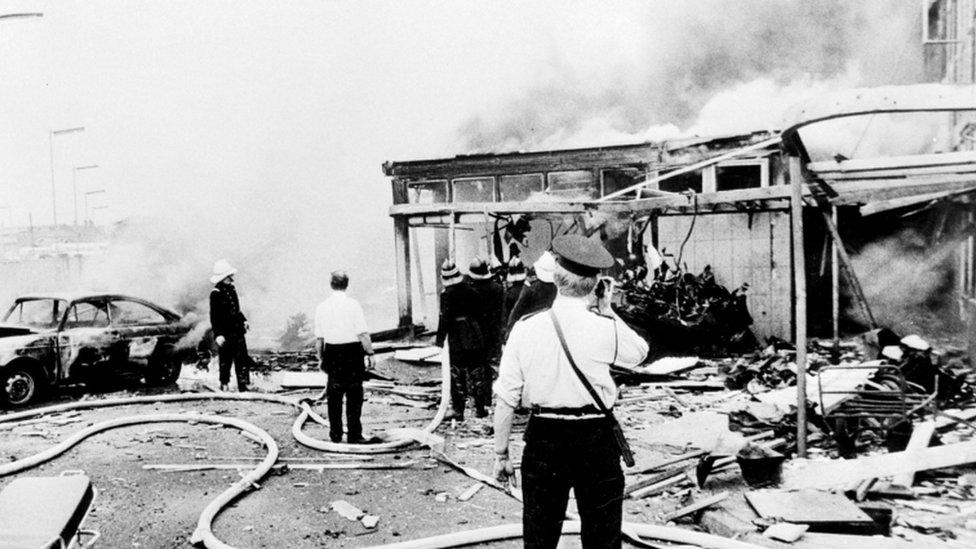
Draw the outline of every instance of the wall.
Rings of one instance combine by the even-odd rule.
[[[774,336],[787,340],[792,340],[790,220],[788,212],[762,212],[751,214],[739,213],[699,215],[695,221],[694,229],[684,249],[682,261],[692,273],[699,274],[707,265],[711,265],[717,281],[731,291],[745,283],[749,284],[747,303],[754,320],[754,333],[763,338]],[[658,218],[658,249],[663,253],[677,257],[682,242],[687,235],[693,219],[690,215]]]

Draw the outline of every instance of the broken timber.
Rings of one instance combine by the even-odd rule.
[[[906,450],[914,450],[928,447],[936,430],[936,422],[932,421],[926,421],[914,425],[912,433],[906,448]],[[911,471],[897,476],[892,479],[892,484],[898,486],[909,488],[914,484],[915,471]]]
[[[784,471],[783,488],[794,489],[809,487],[819,487],[823,488],[847,485],[857,481],[883,476],[894,476],[929,470],[968,464],[976,462],[976,440],[947,445],[864,457],[853,460],[811,461],[803,463],[794,462],[794,467]]]
[[[675,511],[667,514],[663,518],[664,521],[671,521],[697,512],[712,506],[726,499],[730,494],[724,491],[715,495],[700,500]]]

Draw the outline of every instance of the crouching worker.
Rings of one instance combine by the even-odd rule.
[[[515,407],[521,406],[532,411],[526,430],[522,464],[524,545],[528,548],[557,548],[571,487],[574,491],[581,520],[581,539],[583,548],[621,548],[621,528],[624,479],[620,463],[622,455],[614,435],[614,422],[600,408],[612,409],[618,391],[610,375],[610,364],[634,367],[644,360],[649,346],[611,310],[608,291],[599,300],[595,296],[599,271],[614,264],[612,256],[598,243],[575,234],[555,238],[552,245],[556,258],[554,280],[558,293],[550,309],[523,318],[513,326],[501,359],[499,376],[493,387],[497,398],[494,421],[496,458],[494,470],[497,480],[507,482],[514,473],[509,456],[509,440]]]
[[[318,306],[315,314],[314,329],[319,366],[328,376],[326,390],[330,437],[333,442],[341,442],[343,432],[343,401],[345,397],[346,411],[347,441],[351,443],[365,443],[362,432],[361,415],[363,400],[363,382],[368,362],[369,369],[373,367],[373,348],[361,306],[356,300],[345,295],[350,280],[342,270],[331,273],[332,294]]]

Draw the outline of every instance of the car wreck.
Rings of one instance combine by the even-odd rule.
[[[24,406],[36,400],[51,386],[72,383],[96,384],[127,375],[140,375],[147,383],[156,385],[172,383],[178,378],[184,359],[189,356],[183,342],[192,327],[177,313],[139,298],[115,294],[31,294],[17,298],[4,316],[0,328],[0,404],[9,407]]]

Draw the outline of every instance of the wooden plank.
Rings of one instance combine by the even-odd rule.
[[[788,522],[815,525],[823,525],[829,523],[872,523],[872,519],[852,502],[842,495],[816,490],[787,491],[781,490],[760,490],[746,493],[745,498],[756,512],[763,518],[778,519]]]
[[[850,159],[839,162],[832,161],[814,162],[807,163],[807,169],[816,173],[821,177],[836,173],[847,174],[862,172],[875,172],[881,170],[891,170],[910,169],[922,167],[938,167],[968,165],[976,168],[976,151],[958,151],[945,153],[898,156],[887,156],[875,158],[857,159]]]
[[[694,513],[712,506],[724,500],[729,496],[728,492],[723,491],[710,497],[705,498],[667,514],[662,517],[664,521],[671,521]]]
[[[663,357],[646,366],[639,368],[640,372],[656,375],[667,375],[680,373],[692,370],[705,365],[696,357]]]
[[[794,342],[796,350],[795,362],[797,366],[796,378],[797,418],[797,453],[801,458],[806,457],[807,433],[807,396],[806,391],[807,347],[807,305],[802,193],[804,188],[804,181],[799,158],[789,157],[789,180],[791,212],[792,246],[794,285]]]
[[[894,476],[908,473],[976,463],[976,440],[922,449],[869,456],[851,460],[800,461],[794,460],[791,467],[784,471],[783,488],[796,489],[811,487],[825,488],[846,485],[855,481],[884,476]]]
[[[925,421],[914,425],[912,433],[905,450],[914,450],[928,447],[936,431],[936,421]],[[893,485],[909,488],[914,484],[915,471],[910,471],[900,475],[895,476],[892,480]]]

